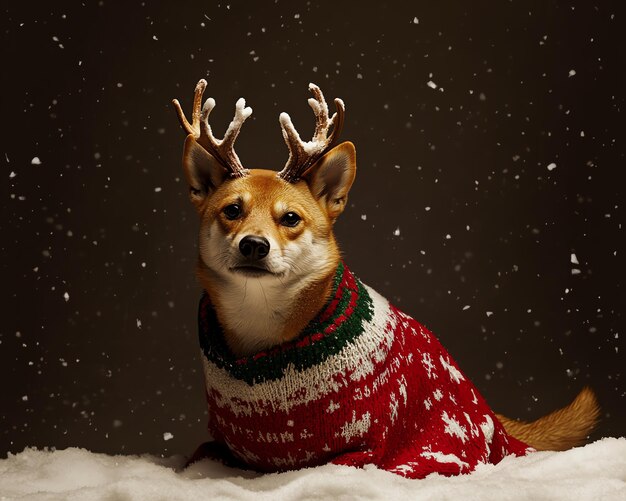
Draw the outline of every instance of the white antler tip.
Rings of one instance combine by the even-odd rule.
[[[336,106],[341,108],[344,110],[346,109],[344,101],[340,98],[336,98],[335,101]]]
[[[309,98],[308,101],[309,106],[311,107],[316,115],[320,112],[320,103],[317,99],[313,98]]]
[[[216,104],[215,100],[212,98],[208,98],[205,102],[202,108],[202,116],[206,118],[210,113],[215,106]]]
[[[244,120],[248,118],[252,113],[252,111],[253,111],[251,107],[245,107],[245,100],[244,98],[240,98],[236,103],[236,113],[241,116]]]
[[[292,124],[291,118],[290,117],[288,113],[284,112],[281,112],[279,116],[279,120],[282,125],[285,125]]]
[[[316,84],[312,83],[309,83],[309,87],[308,85],[309,90],[319,89],[319,88]]]
[[[207,81],[204,79],[200,79],[197,84],[195,89],[196,91],[200,90],[204,91],[204,90],[207,86]]]

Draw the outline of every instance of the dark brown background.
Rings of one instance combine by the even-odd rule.
[[[477,2],[292,2],[111,2],[22,2],[2,9],[2,147],[1,220],[2,320],[0,330],[0,455],[29,446],[78,446],[111,453],[188,453],[204,436],[205,416],[195,314],[200,291],[193,276],[197,222],[181,177],[180,159],[183,139],[169,101],[177,96],[189,111],[194,84],[203,76],[218,104],[211,118],[217,133],[223,133],[238,97],[245,96],[254,110],[237,143],[245,166],[280,169],[288,156],[277,125],[279,112],[288,110],[303,135],[311,134],[313,119],[306,102],[308,81],[319,83],[328,98],[343,97],[348,107],[343,137],[357,146],[359,172],[348,209],[336,227],[349,266],[365,281],[436,332],[495,409],[513,417],[534,418],[569,401],[585,383],[597,389],[605,416],[596,436],[625,434],[622,228],[624,145],[623,19],[615,2],[559,2],[542,0]],[[573,252],[581,264],[569,262]]]

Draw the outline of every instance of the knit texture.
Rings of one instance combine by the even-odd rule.
[[[480,463],[496,463],[509,454],[522,455],[533,449],[507,434],[478,391],[457,366],[435,337],[423,326],[391,305],[381,296],[358,280],[344,265],[340,263],[335,276],[332,298],[321,312],[295,340],[244,358],[236,358],[229,352],[208,296],[202,296],[199,312],[200,337],[209,415],[208,428],[222,457],[261,471],[282,471],[332,462],[360,467],[370,463],[389,471],[411,478],[422,478],[433,472],[449,475],[470,472]]]

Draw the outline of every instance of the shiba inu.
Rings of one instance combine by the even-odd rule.
[[[312,140],[303,142],[286,112],[280,115],[282,133],[291,154],[282,171],[244,168],[233,147],[241,127],[252,112],[241,98],[236,104],[235,117],[221,140],[214,137],[207,119],[216,102],[210,98],[201,106],[206,83],[203,79],[196,86],[191,124],[187,120],[177,100],[173,100],[186,136],[182,164],[190,189],[190,197],[200,217],[198,277],[204,290],[199,309],[200,340],[209,412],[209,432],[215,440],[200,447],[191,461],[207,455],[261,471],[280,471],[330,462],[356,466],[370,464],[414,479],[433,473],[454,474],[469,472],[480,462],[496,463],[508,454],[522,455],[534,449],[565,449],[582,442],[593,427],[600,413],[593,393],[585,388],[572,404],[532,423],[520,423],[494,414],[480,394],[429,330],[396,308],[354,276],[342,260],[332,227],[346,206],[348,194],[356,175],[356,150],[351,142],[338,143],[346,109],[342,100],[335,99],[337,112],[331,117],[321,89],[311,83],[309,103],[317,119]]]

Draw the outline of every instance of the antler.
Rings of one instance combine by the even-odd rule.
[[[329,121],[329,113],[327,104],[319,87],[310,82],[309,89],[314,97],[307,100],[315,115],[316,121],[315,130],[311,141],[303,142],[293,124],[289,115],[283,112],[279,118],[284,139],[289,149],[290,154],[287,163],[278,176],[288,182],[293,183],[299,180],[309,167],[336,143],[343,127],[345,108],[343,101],[337,97],[334,101],[337,111]],[[328,135],[331,125],[333,129],[329,137]]]
[[[213,98],[208,98],[201,109],[202,98],[207,85],[206,80],[202,79],[195,86],[191,125],[187,120],[177,98],[172,101],[175,107],[182,128],[189,134],[214,157],[230,172],[232,177],[243,177],[249,172],[243,166],[234,149],[234,143],[244,122],[252,113],[252,109],[245,106],[245,101],[242,97],[236,102],[235,115],[224,136],[221,140],[214,137],[210,126],[208,122],[208,118],[216,103]]]

